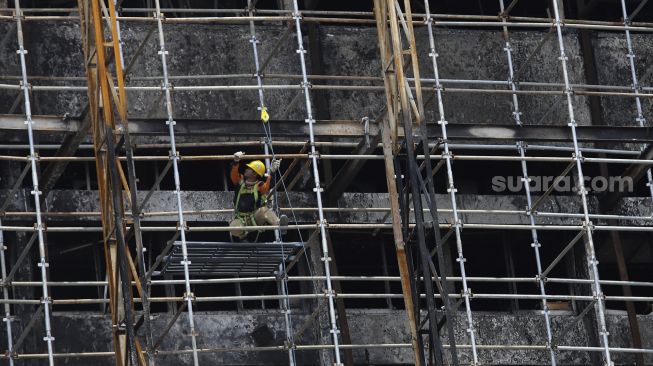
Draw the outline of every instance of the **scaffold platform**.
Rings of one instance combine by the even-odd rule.
[[[279,266],[295,259],[297,253],[305,244],[301,242],[276,242],[254,243],[215,242],[193,241],[186,243],[189,263],[189,273],[194,276],[204,276],[208,275],[215,276],[268,276],[279,270]],[[184,271],[181,241],[175,241],[169,253],[164,260],[161,270],[152,274],[156,275],[183,275]]]

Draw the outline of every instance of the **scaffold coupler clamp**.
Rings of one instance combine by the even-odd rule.
[[[297,348],[295,343],[288,340],[284,340],[283,344],[284,350],[294,350]]]
[[[454,154],[450,151],[443,151],[441,155],[443,159],[448,159],[453,160],[454,156]]]
[[[468,328],[466,328],[466,332],[471,333],[473,333],[475,330],[473,326],[473,325],[470,324]],[[473,365],[477,363],[472,363]]]
[[[324,262],[329,262],[333,259],[332,258],[328,256],[323,256],[325,257],[320,257],[320,260]]]
[[[288,279],[288,274],[285,272],[287,271],[275,271],[274,274],[276,279],[280,281],[287,281]]]
[[[332,289],[330,290],[326,288],[323,289],[323,294],[325,298],[334,297],[335,299],[336,295],[336,292]]]
[[[188,226],[186,221],[184,221],[181,225],[178,221],[176,225],[176,230],[179,231],[185,231],[185,232],[189,230]]]
[[[188,301],[195,302],[196,301],[196,297],[194,293],[193,292],[187,293],[185,292],[183,295],[183,299],[184,301]]]
[[[34,152],[34,154],[27,155],[26,159],[27,158],[29,160],[39,161],[40,159],[40,155],[36,152]],[[26,124],[26,125],[30,123],[29,121],[25,121],[24,124]]]
[[[18,14],[14,11],[13,14],[13,19],[16,21],[23,21],[25,20],[25,16],[23,10],[22,12],[22,8]]]
[[[316,223],[317,228],[319,229],[323,226],[325,229],[329,227],[329,224],[327,220],[325,219],[321,219],[323,220],[318,220]],[[315,188],[314,189],[315,191]]]
[[[467,290],[465,290],[461,291],[461,296],[469,298],[471,300],[474,296],[473,291],[472,293],[471,287],[468,287]]]
[[[363,125],[364,134],[365,138],[365,144],[366,148],[370,148],[370,137],[369,126],[370,118],[367,116],[366,116],[362,118],[361,122]]]
[[[528,149],[528,143],[525,141],[517,141],[516,144],[517,149],[521,149],[519,148],[526,150]]]
[[[26,89],[29,91],[33,90],[32,89],[32,85],[28,82],[26,85],[22,79],[19,83],[21,91],[22,90]],[[24,50],[23,53],[26,54],[29,52],[26,50]],[[16,52],[20,54],[22,52],[19,50]]]
[[[581,150],[579,150],[577,155],[574,151],[574,153],[572,153],[572,158],[581,161],[579,162],[584,162],[584,157]],[[573,123],[575,126],[575,121]]]

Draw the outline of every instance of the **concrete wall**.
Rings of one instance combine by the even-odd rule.
[[[360,223],[391,222],[384,211],[368,212],[356,212],[346,209],[367,208],[385,208],[389,210],[390,206],[387,193],[345,193],[340,199],[335,207],[344,209],[340,212],[326,212],[330,223]],[[47,198],[45,212],[99,212],[99,200],[97,191],[73,190],[54,190]],[[521,196],[459,194],[458,199],[458,208],[464,210],[524,210],[526,199]],[[233,208],[233,192],[217,191],[182,191],[182,206],[188,211],[228,209]],[[279,204],[290,216],[289,200],[297,210],[293,213],[299,222],[306,223],[316,222],[316,213],[301,209],[316,206],[315,195],[307,192],[288,192],[288,199],[284,193],[279,195]],[[463,213],[464,223],[517,224],[529,224],[528,218],[523,215],[510,214],[498,215],[489,215],[485,213]],[[540,212],[576,212],[580,210],[580,202],[575,196],[551,196],[542,203]],[[175,205],[173,191],[154,191],[143,212],[170,212]],[[234,215],[230,212],[211,213],[187,216],[188,222],[223,222],[231,220]],[[47,217],[49,222],[72,222],[82,219],[99,223],[99,215],[84,217],[69,218],[58,216]],[[537,216],[536,222],[543,224],[561,224],[569,222],[558,217]],[[450,198],[444,194],[437,194],[437,203],[439,210],[451,210]],[[176,215],[148,216],[143,218],[144,222],[170,221],[176,222]],[[625,211],[630,212],[630,206],[640,207],[650,200],[642,198],[627,201]],[[16,199],[7,211],[21,211],[20,200]],[[443,211],[440,215],[441,222],[447,222],[451,215],[451,211]],[[25,220],[19,216],[7,216],[8,222]],[[8,192],[0,190],[0,199],[4,198]],[[139,192],[139,196],[142,200],[148,192]],[[15,196],[20,197],[27,192],[21,190]],[[596,200],[591,200],[591,208],[596,207]],[[430,219],[428,212],[426,218]]]
[[[236,25],[164,25],[169,59],[169,71],[172,76],[199,74],[250,74],[254,72],[248,27]],[[437,29],[436,35],[441,79],[480,79],[505,81],[508,77],[507,62],[500,33],[482,30],[451,30]],[[31,75],[72,76],[84,77],[78,23],[30,23],[26,34],[29,42],[28,71]],[[382,76],[375,27],[324,26],[320,28],[325,73],[331,75]],[[236,91],[182,92],[173,92],[176,117],[241,119],[256,118],[258,101],[255,91]],[[486,123],[511,124],[511,98],[507,95],[445,93],[445,112],[449,123]],[[333,91],[327,93],[331,107],[330,114],[333,119],[358,119],[364,116],[377,116],[386,100],[382,89],[377,91]],[[562,82],[556,42],[549,40],[523,71],[522,81]],[[519,96],[524,123],[561,124],[566,120],[566,108],[549,110],[552,104],[560,101],[558,96]],[[77,115],[85,105],[85,91],[71,92],[35,92],[36,113]],[[291,37],[284,42],[266,70],[266,74],[299,74],[299,61],[295,51],[295,40]],[[130,115],[162,117],[165,109],[156,92],[129,92]],[[274,118],[304,119],[302,102],[287,115],[281,113],[297,92],[293,90],[265,91],[267,103]],[[155,77],[161,75],[156,37],[151,37],[133,69],[133,77]],[[511,32],[516,69],[520,67],[539,42],[545,32]],[[570,63],[571,82],[583,83],[583,70],[577,35],[573,31],[564,36]],[[123,23],[124,54],[127,61],[131,60],[148,26],[136,23]],[[257,26],[261,58],[265,58],[283,32],[284,27],[271,25]],[[0,52],[0,74],[19,75],[14,41],[11,37]],[[429,57],[426,28],[420,27],[416,32],[422,78],[433,78],[433,73]],[[200,79],[193,81],[174,81],[174,85],[236,85],[236,79]],[[578,124],[590,124],[587,101],[582,97],[574,97]],[[7,112],[16,92],[1,91],[0,113]],[[299,80],[266,79],[265,84],[298,84]],[[427,105],[427,120],[435,120],[435,104]],[[131,81],[127,85],[161,85],[155,81]],[[14,25],[2,23],[0,31],[9,32]],[[248,78],[239,82],[255,86],[255,80]],[[619,35],[605,35],[606,39],[617,41]],[[601,74],[611,75],[611,69],[602,69]],[[459,84],[445,84],[450,87],[471,87]],[[337,84],[352,84],[348,81],[336,81]],[[374,85],[383,86],[378,80]]]
[[[240,348],[281,346],[285,339],[285,325],[282,314],[276,309],[239,312],[198,313],[195,317],[198,335],[198,348],[208,350],[200,354],[200,365],[278,365],[287,363],[286,354],[282,351],[246,352],[225,352],[225,348],[236,347]],[[357,349],[353,352],[357,364],[397,364],[406,365],[413,364],[412,351],[407,347],[410,339],[404,310],[348,310],[348,317],[352,338],[352,344],[397,344],[398,347]],[[108,316],[79,313],[57,312],[53,316],[53,331],[55,338],[55,352],[112,352],[110,328]],[[524,312],[515,314],[474,313],[478,345],[487,346],[500,344],[521,345],[545,345],[544,321],[542,316],[536,312]],[[479,360],[482,364],[495,365],[505,364],[536,365],[550,364],[549,352],[545,350],[499,350],[479,347]],[[164,339],[156,357],[158,365],[175,365],[192,363],[190,355],[168,355],[165,351],[190,349],[190,343],[186,316],[181,316]],[[584,335],[586,330],[580,322],[563,335],[558,333],[574,319],[572,315],[554,312],[552,318],[553,332],[561,337],[557,345],[574,346],[587,346]],[[623,314],[608,315],[611,347],[629,347],[627,330],[627,317]],[[465,331],[464,314],[460,312],[456,319],[456,339],[461,363],[465,364],[470,360],[469,340]],[[576,351],[556,351],[559,365],[591,365],[588,352]],[[639,316],[644,348],[653,348],[653,316]],[[58,360],[61,365],[86,365],[90,362],[98,366],[114,364],[110,356],[94,358],[75,358]],[[158,339],[171,316],[167,314],[153,314],[154,339]],[[316,365],[316,351],[297,350],[298,362],[303,365]],[[615,365],[633,364],[632,354],[614,352]],[[309,315],[293,312],[292,323],[295,331],[299,330]],[[310,331],[294,341],[298,346],[315,343]],[[653,357],[647,356],[647,364],[653,364]],[[210,352],[209,349],[223,349],[223,352]],[[0,342],[5,343],[3,331],[0,335]],[[443,341],[448,343],[445,333]]]
[[[247,27],[242,26],[165,25],[169,55],[169,71],[172,76],[196,74],[248,74],[254,71]],[[445,79],[473,79],[506,80],[508,73],[500,33],[481,30],[440,30],[436,33],[441,77]],[[280,345],[283,338],[283,321],[278,311],[240,313],[217,312],[197,315],[201,347]],[[28,46],[28,71],[30,75],[69,76],[84,77],[78,25],[74,23],[31,24],[26,31]],[[328,26],[320,28],[326,74],[381,76],[375,28]],[[179,118],[256,119],[257,98],[254,92],[214,92],[174,92],[175,114]],[[57,352],[80,351],[110,351],[111,343],[107,317],[96,313],[62,313],[53,316]],[[531,313],[509,314],[475,313],[479,344],[544,344],[544,325],[541,315]],[[461,94],[445,91],[445,113],[449,123],[511,124],[511,100],[507,95]],[[408,341],[403,311],[358,310],[348,312],[354,343],[404,343]],[[604,84],[630,85],[623,34],[598,34],[594,42],[600,81]],[[386,101],[382,91],[328,92],[332,119],[356,119],[377,114]],[[524,123],[566,124],[566,113],[559,96],[519,96]],[[79,114],[86,102],[85,91],[33,92],[34,114]],[[556,43],[550,39],[524,70],[522,81],[562,82]],[[94,192],[68,191],[53,193],[46,206],[53,211],[97,210],[97,197]],[[547,352],[482,350],[479,357],[485,364],[548,364]],[[284,364],[282,353],[247,354],[223,353],[201,355],[203,364]],[[0,75],[18,75],[14,25],[0,22]],[[357,361],[364,364],[412,364],[408,348],[375,349],[355,351]],[[603,98],[604,118],[611,125],[634,125],[634,103],[630,98]],[[163,105],[157,93],[129,92],[130,116],[164,117]],[[184,206],[190,209],[212,209],[231,206],[228,192],[184,192]],[[526,205],[522,197],[461,196],[461,208],[497,208],[520,209]],[[274,118],[304,119],[301,103],[286,115],[280,114],[297,92],[292,90],[266,91],[267,103]],[[267,70],[267,74],[298,73],[300,68],[291,38],[285,42]],[[134,68],[134,77],[155,77],[161,74],[155,38],[151,38]],[[512,32],[515,66],[520,67],[543,36],[544,32]],[[584,82],[582,60],[576,33],[569,31],[564,40],[568,51],[572,83]],[[130,61],[148,26],[123,23],[126,60]],[[609,316],[612,346],[629,346],[626,316],[614,314]],[[162,349],[188,348],[188,336],[183,316],[163,343]],[[387,206],[384,195],[350,194],[341,201],[342,206],[355,205],[370,207]],[[262,57],[266,56],[283,31],[283,26],[258,26]],[[639,72],[645,75],[647,62],[653,57],[653,47],[645,36],[634,36]],[[422,78],[432,77],[427,51],[426,29],[420,28],[417,32]],[[543,210],[576,212],[578,203],[574,198],[558,197],[545,204]],[[330,220],[345,222],[366,222],[382,219],[383,214],[340,214],[330,216]],[[589,356],[582,352],[559,352],[561,365],[591,364]],[[653,321],[650,315],[640,317],[644,348],[653,348]],[[467,215],[465,222],[524,223],[523,218]],[[649,214],[647,200],[627,199],[619,212]],[[170,192],[156,192],[148,209],[169,209],[174,206]],[[591,123],[586,98],[575,96],[577,123],[587,125]],[[585,345],[587,331],[579,324],[563,339],[565,344]],[[174,81],[175,85],[236,85],[234,80],[201,79],[197,81]],[[18,91],[0,90],[0,113],[7,113]],[[160,365],[188,364],[188,356],[178,357],[160,355]],[[571,315],[557,315],[553,318],[556,332],[572,320]],[[200,221],[228,220],[228,215],[207,215],[188,219]],[[169,318],[168,314],[155,314],[154,322],[158,333]],[[292,201],[314,206],[311,195],[298,193]],[[465,326],[460,322],[456,336],[460,343],[467,344]],[[301,351],[302,364],[310,364],[316,353]],[[618,365],[632,363],[630,356],[615,354]],[[265,83],[297,84],[298,80],[269,79]],[[434,104],[427,105],[427,120],[436,120]],[[128,85],[159,85],[156,81],[132,81]],[[89,360],[62,361],[66,365],[87,365]],[[294,326],[298,328],[308,315],[295,316]],[[99,365],[113,364],[108,358],[91,361]],[[27,352],[44,352],[41,343]],[[648,100],[643,103],[647,115],[652,109]],[[310,334],[297,344],[312,343]],[[558,220],[540,218],[542,223],[558,223]],[[309,222],[315,218],[305,215],[300,218]],[[57,83],[33,81],[35,85]],[[449,207],[443,197],[440,207]],[[463,359],[468,360],[468,351],[463,350]],[[18,84],[17,79],[0,82]]]

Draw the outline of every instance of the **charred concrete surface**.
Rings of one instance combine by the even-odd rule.
[[[232,78],[218,78],[217,75],[238,74],[253,75],[249,30],[246,26],[230,25],[220,26],[220,33],[211,25],[166,25],[166,41],[170,55],[168,67],[171,76],[214,75],[193,80],[173,80],[173,85],[235,85],[240,81]],[[331,107],[329,112],[332,119],[359,119],[365,116],[377,117],[385,101],[382,84],[375,27],[320,26],[325,74],[374,77],[375,81],[359,81],[356,85],[376,85],[378,89],[369,91],[327,91]],[[440,73],[447,87],[479,87],[456,83],[446,83],[447,79],[506,81],[508,73],[500,32],[437,29],[436,36],[438,46]],[[38,44],[48,44],[30,49],[28,61],[32,70],[31,75],[71,76],[80,78],[79,86],[85,85],[78,23],[32,23],[29,36]],[[257,118],[255,91],[174,91],[176,118],[245,119]],[[445,88],[445,104],[449,123],[512,124],[510,99],[503,95],[447,93]],[[521,81],[561,83],[561,73],[555,42],[548,41],[523,69]],[[524,95],[520,97],[525,124],[565,124],[564,110],[560,108],[551,109],[552,105],[559,102],[560,96]],[[41,114],[78,116],[86,102],[86,91],[81,88],[75,91],[55,92],[36,92]],[[132,86],[159,86],[160,64],[156,56],[157,46],[153,37],[145,46],[142,54],[134,63],[128,84]],[[273,57],[266,71],[265,84],[298,85],[299,79],[290,79],[282,75],[299,73],[292,41],[282,43],[277,55]],[[157,92],[128,91],[130,117],[164,117],[164,111]],[[285,107],[298,91],[273,89],[266,91],[266,99],[273,119],[303,119],[302,107],[286,111]],[[526,61],[546,32],[511,32],[515,65]],[[146,25],[124,22],[122,26],[125,60],[130,61],[148,29]],[[570,77],[574,83],[583,83],[583,69],[576,32],[566,30],[565,42],[571,66]],[[262,25],[257,27],[261,56],[267,55],[285,30],[285,26]],[[0,51],[0,75],[18,75],[15,39],[9,38]],[[422,77],[432,78],[426,29],[420,26],[416,31]],[[585,97],[574,96],[578,124],[589,125],[589,111]],[[8,111],[17,92],[2,90],[0,94],[0,114]],[[434,107],[427,105],[427,122],[436,120]],[[620,35],[607,33],[604,38],[618,45]],[[600,72],[608,78],[612,75],[611,63]],[[14,25],[2,23],[0,29],[9,33]],[[34,85],[48,85],[54,82],[33,80]],[[329,81],[334,84],[351,85],[351,81]],[[256,85],[253,77],[249,84]]]
[[[263,350],[263,347],[283,347],[285,327],[283,317],[278,310],[253,310],[240,312],[196,313],[199,337],[200,360],[203,364],[242,365],[275,365],[284,364],[286,360],[284,352]],[[550,363],[547,350],[493,350],[491,345],[506,344],[526,346],[545,343],[543,318],[536,312],[525,311],[517,314],[476,313],[475,326],[478,331],[479,357],[484,364],[545,365]],[[412,353],[409,347],[409,337],[404,310],[367,310],[348,310],[348,319],[352,332],[352,343],[358,345],[373,343],[394,344],[392,348],[384,349],[372,348],[367,350],[357,349],[353,353],[357,364],[413,364]],[[58,331],[55,352],[74,352],[78,351],[106,353],[92,359],[93,364],[100,366],[113,365],[108,316],[66,312],[54,312],[53,325]],[[157,355],[157,364],[164,365],[186,364],[191,361],[189,354],[173,355],[169,351],[184,350],[188,346],[189,340],[183,316],[163,340]],[[611,342],[615,347],[628,347],[627,318],[625,314],[613,313],[608,316],[608,320]],[[302,349],[302,345],[313,343],[312,334],[308,331],[300,339],[296,339],[298,360],[303,365],[317,365],[315,350]],[[587,352],[558,350],[559,363],[563,365],[587,365],[591,362]],[[563,340],[564,345],[586,346],[582,321],[568,330]],[[469,362],[469,348],[465,346],[466,338],[463,315],[459,314],[456,318],[458,332],[456,338],[463,363]],[[653,347],[653,316],[639,316],[645,348]],[[554,312],[552,317],[553,331],[560,331],[573,319],[573,315],[563,312]],[[153,314],[154,335],[157,340],[170,318],[169,314]],[[630,353],[616,353],[614,360],[617,365],[631,365],[634,359]],[[295,312],[292,319],[296,331],[309,319],[309,315]],[[64,365],[88,365],[89,358],[70,358]],[[257,348],[259,352],[236,352],[234,348]],[[647,364],[653,361],[652,357],[647,355]]]
[[[449,123],[512,124],[512,107],[508,95],[460,94],[446,88],[474,86],[463,83],[453,83],[450,79],[476,79],[506,81],[508,73],[500,32],[483,30],[436,30],[441,77],[445,78],[445,107]],[[254,86],[248,27],[235,25],[221,26],[219,32],[209,25],[165,25],[169,53],[169,69],[175,86],[206,85],[237,85],[240,81],[218,75],[241,74]],[[374,27],[320,26],[325,75],[369,76],[373,81],[356,81],[356,85],[375,85],[378,89],[367,91],[328,91],[331,118],[357,120],[364,116],[377,117],[385,102]],[[214,348],[283,346],[284,320],[279,310],[246,310],[238,312],[217,310],[197,313],[202,364],[285,364],[284,352],[209,352]],[[78,88],[62,92],[33,91],[35,113],[77,116],[87,103],[78,23],[32,23],[27,34],[29,76],[60,76],[79,77]],[[545,365],[550,363],[546,350],[493,350],[491,345],[545,345],[543,316],[531,306],[512,313],[475,311],[474,318],[480,346],[480,361],[485,364]],[[357,364],[412,364],[405,313],[402,309],[350,308],[347,313],[354,344],[397,343],[397,348],[354,350]],[[56,352],[111,352],[110,320],[98,311],[69,311],[64,306],[56,307],[53,319]],[[210,119],[257,119],[257,100],[253,91],[177,91],[173,92],[176,117]],[[527,66],[523,64],[546,33],[537,31],[511,31],[514,63],[522,70],[520,82],[562,82],[556,41],[548,40]],[[630,78],[623,33],[599,33],[593,42],[601,84],[628,86]],[[52,226],[81,222],[98,225],[98,216],[84,216],[84,212],[99,211],[96,191],[61,190],[51,192],[44,209],[50,212],[78,212],[76,219],[47,215],[47,223]],[[346,193],[337,204],[339,212],[326,214],[330,223],[389,223],[385,212],[359,212],[347,209],[388,207],[386,193]],[[468,177],[460,180],[459,208],[465,210],[503,209],[523,212],[526,204],[523,194],[507,195],[474,194],[480,185]],[[519,95],[525,124],[565,125],[566,115],[559,96]],[[150,40],[134,64],[128,86],[160,86],[160,67],[155,39]],[[300,81],[283,75],[299,73],[292,39],[284,43],[266,71],[265,84],[298,85]],[[185,349],[190,342],[183,315],[163,342],[156,360],[161,365],[189,364],[190,355],[173,356],[166,351]],[[183,191],[185,210],[226,210],[232,206],[232,193],[219,191]],[[19,75],[14,24],[0,22],[0,75]],[[129,95],[130,117],[165,118],[159,92],[131,91]],[[603,98],[603,117],[609,125],[634,126],[634,100],[629,98]],[[303,120],[305,113],[300,107],[285,109],[298,90],[276,89],[265,92],[272,118]],[[576,32],[566,29],[564,43],[568,53],[571,83],[584,83],[583,61]],[[611,347],[631,347],[627,316],[619,311],[610,311],[608,318]],[[463,223],[529,224],[526,215],[495,215],[463,211]],[[646,35],[633,35],[641,83],[648,83],[651,75],[644,67],[653,56],[653,48]],[[122,23],[126,61],[130,62],[149,25]],[[552,196],[539,208],[539,212],[579,212],[579,199],[574,196]],[[257,25],[261,54],[265,56],[285,30],[285,25]],[[651,203],[649,198],[627,197],[616,208],[615,213],[649,216]],[[486,246],[482,256],[492,251],[488,247],[498,242],[494,233],[465,229],[465,244]],[[589,346],[586,323],[578,322],[556,344]],[[229,211],[186,216],[191,225],[224,224],[232,217]],[[145,211],[169,211],[175,204],[171,191],[156,191]],[[419,28],[416,35],[423,78],[431,78],[425,28]],[[592,365],[588,352],[556,351],[561,365]],[[653,349],[653,318],[649,315],[639,315],[644,348]],[[573,99],[578,124],[591,125],[587,98],[577,95]],[[19,90],[0,90],[0,113],[8,113],[15,103]],[[309,192],[294,192],[289,195],[294,207],[315,207],[314,195]],[[574,320],[574,313],[557,311],[552,319],[555,336]],[[565,235],[544,236],[544,248],[549,262],[556,253],[548,248],[565,246]],[[110,354],[94,359],[67,359],[62,365],[112,365]],[[25,200],[29,192],[22,189],[12,199],[9,211],[31,211]],[[71,243],[68,237],[49,234],[51,246],[79,244],[91,247],[97,244],[95,236],[87,243]],[[579,224],[580,219],[570,220],[538,214],[537,224]],[[647,245],[630,253],[636,263],[650,264],[651,251]],[[39,321],[25,344],[30,351],[41,349]],[[28,322],[34,307],[16,307],[18,330]],[[297,331],[310,315],[297,303],[292,325]],[[175,216],[145,215],[144,224],[172,224]],[[171,315],[163,312],[153,314],[155,335],[161,332]],[[463,345],[467,342],[463,315],[456,318],[456,340]],[[613,253],[604,245],[597,249],[601,264],[614,264]],[[302,364],[311,365],[317,357],[313,349],[297,351]],[[511,245],[530,248],[528,239],[518,234],[505,240]],[[14,288],[14,298],[39,298],[32,289]],[[34,268],[26,264],[15,280],[32,281]],[[4,216],[3,222],[32,225],[25,215]],[[634,356],[617,352],[614,356],[616,364],[633,364]],[[298,222],[314,223],[316,219],[312,212],[297,211]],[[69,268],[65,258],[53,250],[53,267]],[[25,233],[9,237],[19,250],[28,241]],[[313,330],[296,340],[298,345],[316,343]],[[448,197],[439,194],[437,205],[443,210],[451,209]],[[437,120],[434,106],[427,104],[427,121]],[[469,362],[469,348],[461,346],[462,362]],[[33,85],[54,85],[58,82],[32,79]],[[6,189],[13,180],[2,175],[0,185]],[[621,224],[650,226],[649,219]],[[209,141],[205,138],[179,138],[179,142]],[[376,238],[358,245],[379,245],[384,241]],[[653,110],[649,99],[644,100],[645,115]],[[165,138],[147,138],[143,143],[166,142]],[[592,197],[590,210],[597,213],[598,201]],[[200,79],[184,80],[185,75],[208,75]],[[18,85],[18,79],[0,79],[2,83]],[[41,136],[41,142],[61,142],[49,136]],[[16,163],[1,170],[20,172]],[[530,252],[528,276],[535,272]],[[332,84],[351,85],[351,81],[329,81]],[[349,251],[339,251],[340,258],[350,257]],[[55,280],[65,279],[61,273],[54,273]],[[487,258],[471,258],[470,265]],[[447,223],[448,214],[443,214],[440,223]],[[1,142],[24,142],[24,138]],[[647,364],[653,364],[653,358],[647,355]],[[650,241],[642,235],[638,241]]]
[[[526,200],[523,196],[459,194],[459,209],[463,210],[463,222],[468,223],[516,224],[527,225],[529,221],[525,214]],[[390,218],[386,216],[389,209],[388,193],[344,193],[336,206],[328,208],[327,215],[331,223],[390,223]],[[48,218],[48,222],[72,222],[80,220],[99,222],[99,205],[97,191],[73,190],[56,190],[51,193],[46,201],[46,216],[48,211],[56,214]],[[226,222],[232,220],[233,192],[219,191],[183,191],[182,202],[184,209],[188,211],[188,222]],[[300,223],[315,222],[316,214],[311,207],[315,207],[315,196],[307,192],[288,192],[279,195],[279,205],[282,210],[290,215],[294,215]],[[173,191],[155,191],[144,209],[143,222],[175,222],[176,218],[170,208],[175,205]],[[562,218],[546,216],[546,213],[566,212],[570,213],[577,212],[580,208],[580,202],[575,196],[550,196],[545,199],[538,211],[542,213],[537,219],[538,224],[562,224],[570,220]],[[650,199],[644,198],[625,199],[623,205],[617,206],[619,210],[632,214],[642,213]],[[7,210],[6,221],[24,221],[26,215],[19,212],[24,210],[19,200],[15,199]],[[441,212],[441,223],[445,223],[451,209],[451,203],[447,194],[436,195],[438,207]],[[477,211],[493,209],[509,211],[504,214],[490,216]],[[7,191],[0,190],[0,201],[6,197]],[[143,199],[148,192],[139,192],[139,198]],[[76,216],[71,217],[55,213],[72,213]],[[594,199],[591,206],[595,208],[598,203]],[[15,197],[22,197],[22,189]],[[85,217],[84,212],[95,213]],[[646,221],[641,220],[640,225],[647,225]],[[430,220],[430,214],[426,213],[426,218]],[[292,201],[292,207],[287,204]],[[371,211],[359,212],[367,209]],[[169,213],[163,216],[162,212]]]

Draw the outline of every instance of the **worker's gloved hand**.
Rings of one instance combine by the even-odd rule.
[[[239,162],[241,159],[245,154],[245,153],[241,151],[237,151],[239,152],[234,153],[234,162]]]
[[[270,165],[270,173],[275,173],[279,168],[281,163],[281,159],[273,159]]]

